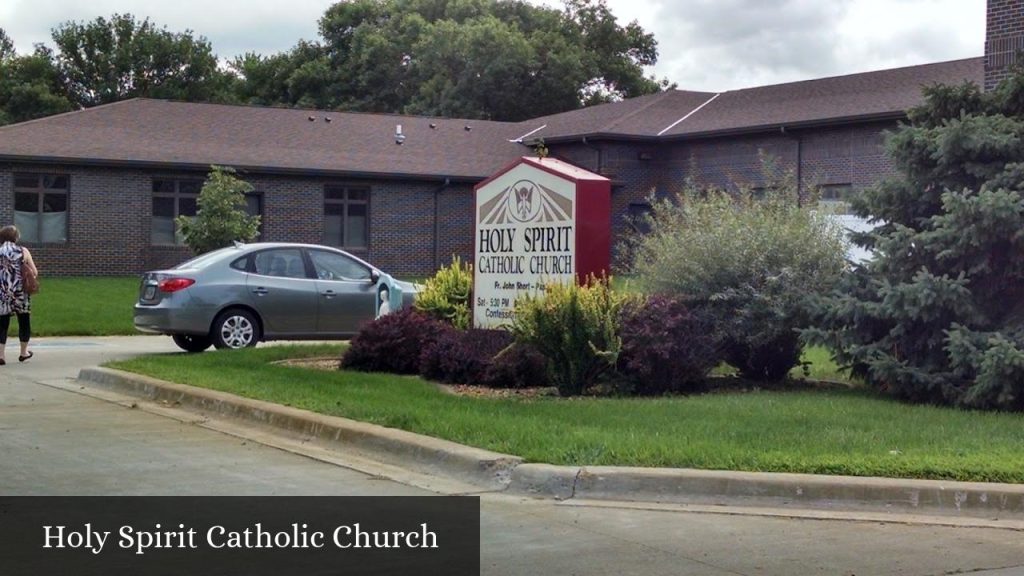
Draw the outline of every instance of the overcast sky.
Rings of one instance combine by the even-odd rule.
[[[978,56],[982,55],[985,29],[985,0],[607,0],[622,24],[635,19],[658,39],[660,58],[652,72],[659,78],[666,77],[684,89],[716,91]],[[37,41],[50,44],[50,30],[61,22],[124,13],[146,18],[173,31],[189,30],[206,37],[222,60],[247,52],[270,54],[289,49],[300,39],[317,40],[317,20],[333,2],[327,0],[0,0],[0,26],[12,37],[19,52],[29,52]],[[530,0],[558,6],[558,0]]]

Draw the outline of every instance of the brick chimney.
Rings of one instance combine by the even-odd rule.
[[[990,90],[1009,74],[1010,69],[1017,60],[1017,55],[1024,51],[1024,0],[987,0],[987,9],[985,53],[985,90]]]

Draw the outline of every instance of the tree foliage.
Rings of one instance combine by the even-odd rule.
[[[857,237],[857,243],[874,248],[875,258],[858,268],[835,295],[820,302],[818,313],[819,328],[808,335],[832,347],[838,359],[875,387],[912,401],[1015,410],[1024,409],[1024,197],[1024,75],[1016,74],[990,93],[982,93],[976,85],[936,86],[925,89],[925,103],[909,112],[909,122],[889,136],[888,147],[899,175],[866,192],[854,205],[856,212],[878,224],[874,231]]]
[[[9,51],[2,47],[4,36],[0,41],[0,125],[25,121],[73,110],[75,105],[65,96],[63,78],[53,61],[52,52],[43,46],[37,46],[34,53],[26,55],[17,55],[11,46]]]
[[[332,5],[320,21],[321,43],[302,42],[290,52],[269,57],[248,54],[233,61],[231,67],[245,79],[239,85],[239,99],[254,104],[278,104],[364,111],[438,115],[515,121],[578,108],[583,105],[656,92],[668,84],[644,76],[644,69],[657,61],[657,42],[636,23],[619,26],[604,0],[566,0],[563,11],[507,0],[351,0]]]
[[[252,191],[253,187],[246,182],[237,178],[233,169],[214,165],[204,184],[197,201],[198,209],[195,217],[179,216],[176,223],[187,245],[196,255],[227,246],[234,241],[250,242],[258,235],[260,216],[249,216],[245,210],[246,203],[245,194]]]
[[[64,77],[68,96],[77,106],[88,107],[139,96],[194,101],[215,100],[229,81],[217,67],[217,59],[205,37],[193,37],[191,30],[178,33],[159,28],[147,19],[138,22],[131,14],[115,14],[109,19],[100,17],[90,22],[67,22],[54,29],[52,36],[57,48],[56,63]]]
[[[628,238],[631,267],[642,287],[650,293],[675,295],[694,309],[709,312],[715,320],[725,358],[747,378],[770,381],[784,377],[798,361],[801,349],[797,329],[807,327],[806,301],[811,295],[829,292],[845,269],[845,242],[841,229],[824,215],[799,207],[795,187],[784,187],[759,199],[746,192],[734,196],[722,191],[702,191],[692,188],[673,198],[654,200],[648,233]]]
[[[15,56],[15,52],[14,45],[12,40],[3,28],[0,28],[0,61],[4,61]]]

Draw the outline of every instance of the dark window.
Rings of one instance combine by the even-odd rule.
[[[647,203],[631,203],[628,208],[627,222],[635,231],[645,234],[650,232],[651,226],[650,218],[652,210],[652,206]]]
[[[844,184],[834,184],[822,185],[819,189],[819,194],[818,207],[832,214],[849,214],[849,203],[854,193],[854,190],[851,184],[846,183]]]
[[[363,251],[368,248],[369,190],[365,188],[353,188],[336,185],[326,185],[324,199],[324,211],[325,221],[324,240],[326,244],[345,248],[350,250]]]
[[[151,237],[152,244],[172,245],[183,243],[183,239],[178,232],[175,220],[178,216],[195,216],[197,211],[197,203],[198,195],[202,187],[202,182],[197,180],[155,179],[152,184],[153,198]]]
[[[64,175],[18,173],[14,175],[14,192],[15,208],[14,223],[19,229],[22,239],[27,243],[63,243],[67,241],[68,219],[68,205],[69,177]]]
[[[245,194],[246,204],[245,210],[247,215],[252,216],[260,216],[260,221],[256,241],[263,240],[263,197],[262,193],[256,192]]]

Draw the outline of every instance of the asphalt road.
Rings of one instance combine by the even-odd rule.
[[[569,504],[484,494],[481,520],[482,574],[677,575],[920,575],[971,573],[980,576],[1024,575],[1024,533],[1011,530],[901,523],[898,515],[886,523],[831,519],[819,520]],[[156,337],[42,339],[36,345],[36,357],[23,365],[16,362],[17,349],[9,344],[7,366],[0,367],[0,495],[424,495],[429,491],[298,454],[264,446],[253,439],[219,433],[179,420],[128,408],[62,389],[81,367],[140,353],[176,351],[169,339]]]

